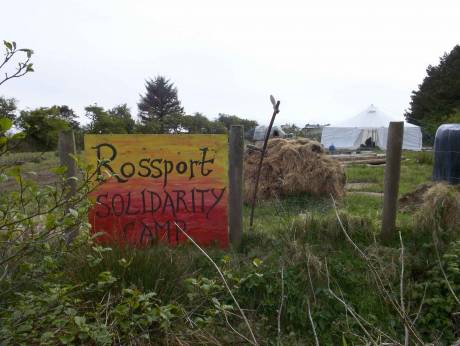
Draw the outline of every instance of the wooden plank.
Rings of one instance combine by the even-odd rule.
[[[89,196],[95,203],[89,212],[89,219],[95,232],[102,232],[103,236],[99,237],[98,241],[123,245],[127,244],[140,247],[145,247],[160,243],[175,246],[189,240],[178,227],[202,246],[217,245],[225,249],[229,244],[228,225],[228,135],[162,134],[102,135],[85,135],[85,157],[88,163],[96,167],[98,160],[103,163],[95,174],[107,177],[105,182],[97,187]]]
[[[384,154],[377,154],[373,155],[330,155],[329,157],[339,161],[351,161],[366,160],[378,158],[384,158],[387,156]]]
[[[357,160],[353,161],[346,161],[340,162],[344,165],[348,165],[363,164],[371,164],[376,165],[385,164],[386,162],[386,158],[379,159],[375,158],[376,159]]]

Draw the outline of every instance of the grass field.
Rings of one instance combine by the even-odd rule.
[[[205,250],[221,269],[239,304],[243,309],[258,343],[262,345],[315,345],[315,333],[321,345],[358,345],[392,341],[404,344],[404,326],[397,312],[376,284],[375,276],[368,266],[373,265],[393,298],[399,301],[402,288],[408,312],[412,319],[420,308],[422,312],[414,326],[418,330],[415,336],[442,344],[453,342],[456,336],[455,321],[452,317],[457,308],[438,270],[429,230],[415,228],[415,214],[398,213],[397,228],[404,242],[405,272],[401,282],[400,242],[396,239],[386,247],[378,243],[382,200],[383,182],[384,167],[346,166],[347,183],[359,183],[341,199],[337,201],[340,220],[346,232],[370,259],[365,261],[347,239],[339,222],[330,197],[317,198],[301,196],[263,202],[257,207],[254,228],[247,227],[249,207],[245,206],[245,232],[242,249],[225,251],[212,248]],[[71,295],[64,303],[66,311],[72,311],[85,318],[86,327],[83,332],[70,322],[76,336],[94,339],[91,328],[107,334],[107,345],[118,337],[121,343],[138,344],[158,343],[175,345],[204,344],[253,344],[246,323],[211,262],[190,244],[174,248],[155,246],[148,249],[110,248],[80,244],[75,250],[50,262],[53,269],[45,282],[35,283],[24,304],[17,302],[15,314],[5,319],[8,332],[22,341],[13,317],[25,313],[38,322],[33,326],[35,332],[72,333],[57,323],[48,321],[41,313],[43,301],[54,294],[56,287],[67,287]],[[424,153],[405,152],[401,170],[400,195],[412,191],[420,184],[431,180],[431,158]],[[54,153],[46,153],[41,161],[22,164],[23,171],[34,170],[39,176],[58,163]],[[147,307],[141,304],[153,304],[162,313],[146,325],[142,323]],[[447,245],[443,249],[451,258],[460,258],[460,249]],[[450,272],[455,292],[460,291],[460,277]],[[150,302],[148,294],[154,294],[155,300]],[[26,341],[31,335],[24,335]]]

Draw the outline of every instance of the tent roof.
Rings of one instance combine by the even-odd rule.
[[[254,140],[264,140],[268,129],[268,127],[264,125],[260,125],[255,128],[255,129],[253,137]],[[274,125],[271,130],[271,134],[269,135],[273,136],[274,132],[276,131],[278,136],[280,137],[284,137],[286,135],[284,131],[282,130],[280,126]]]
[[[355,116],[348,119],[342,122],[332,124],[331,127],[352,127],[369,128],[388,127],[391,121],[400,121],[402,120],[392,118],[383,112],[372,104],[369,107]],[[404,125],[406,127],[416,127],[418,126],[405,122]]]

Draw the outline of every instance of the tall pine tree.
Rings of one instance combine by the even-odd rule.
[[[140,95],[141,97],[140,101],[138,104],[140,118],[143,125],[147,125],[151,122],[158,121],[159,123],[160,132],[163,133],[168,132],[176,127],[178,120],[185,113],[178,98],[177,91],[173,83],[169,80],[162,76],[157,76],[156,78],[147,80],[145,85],[146,91],[145,95]]]

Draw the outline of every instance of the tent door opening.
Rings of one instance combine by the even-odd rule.
[[[378,147],[379,142],[379,138],[377,129],[362,129],[360,135],[358,136],[357,147],[362,148],[371,149],[377,147]]]

